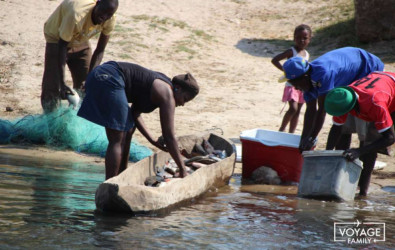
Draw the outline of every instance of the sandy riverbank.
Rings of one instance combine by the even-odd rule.
[[[120,6],[117,15],[117,27],[110,41],[103,61],[114,60],[133,62],[164,73],[170,76],[188,71],[194,75],[201,85],[201,93],[194,101],[176,110],[176,131],[179,136],[215,128],[228,138],[238,138],[241,131],[254,128],[277,130],[284,115],[279,113],[284,105],[281,101],[283,85],[278,83],[277,78],[282,74],[270,62],[272,57],[290,46],[295,23],[308,23],[316,30],[333,22],[333,14],[350,1],[343,0],[331,1],[266,1],[258,0],[194,1],[190,0],[180,1],[175,0],[157,1],[152,0],[140,1],[120,0]],[[42,31],[44,22],[60,2],[48,0],[0,0],[0,21],[3,25],[0,34],[0,114],[3,119],[12,119],[31,114],[41,113],[40,96],[43,67],[45,42]],[[379,160],[387,163],[387,167],[377,172],[372,182],[376,185],[393,185],[395,178],[395,161],[394,157],[380,156]],[[147,125],[155,135],[161,136],[158,111],[144,116]],[[381,56],[394,44],[386,41],[365,46],[367,50]],[[333,43],[323,47],[318,45],[308,48],[313,59],[336,47]],[[319,138],[318,150],[324,147],[330,124],[330,118],[328,117]],[[395,71],[395,62],[386,60],[386,70]],[[142,136],[138,133],[136,137],[141,143],[150,147]],[[301,133],[302,118],[296,133]],[[7,112],[6,107],[12,108],[13,112]],[[68,74],[68,84],[72,83]],[[60,155],[69,153],[56,152]]]

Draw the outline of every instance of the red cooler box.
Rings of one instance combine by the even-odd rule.
[[[262,166],[270,167],[276,171],[283,182],[299,182],[301,174],[303,162],[303,158],[298,149],[300,140],[300,135],[298,135],[282,132],[259,129],[245,130],[240,134],[240,138],[242,145],[242,178],[250,178],[253,171]]]

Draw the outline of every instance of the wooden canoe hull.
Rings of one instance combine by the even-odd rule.
[[[167,208],[174,205],[200,196],[212,188],[216,188],[227,185],[233,173],[235,160],[235,156],[233,144],[229,141],[215,134],[207,133],[206,134],[185,136],[178,138],[179,147],[190,153],[196,143],[200,143],[206,138],[216,149],[225,150],[228,157],[216,163],[201,168],[184,178],[178,178],[174,179],[163,187],[153,187],[145,186],[144,182],[147,177],[155,175],[155,166],[161,166],[172,157],[166,152],[160,151],[136,163],[130,164],[126,170],[119,175],[110,179],[99,185],[97,189],[95,198],[96,206],[99,210],[107,212],[115,211],[120,212],[139,213],[143,213],[155,211]]]

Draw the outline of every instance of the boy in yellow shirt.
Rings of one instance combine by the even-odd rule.
[[[70,88],[66,86],[64,77],[65,73],[65,65],[67,64],[72,76],[74,89],[81,89],[87,75],[93,68],[100,64],[103,57],[104,51],[109,40],[111,31],[115,28],[115,18],[114,14],[118,7],[118,0],[64,0],[57,8],[48,19],[44,25],[44,33],[46,41],[45,58],[45,64],[42,84],[41,103],[45,112],[50,112],[56,109],[61,99],[66,99],[67,94],[73,94]],[[93,54],[88,40],[100,32],[100,36],[96,48]]]

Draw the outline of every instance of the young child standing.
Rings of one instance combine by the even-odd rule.
[[[295,28],[294,33],[294,39],[295,45],[283,52],[275,56],[271,61],[274,66],[283,71],[282,63],[281,65],[280,61],[282,60],[297,56],[301,57],[308,61],[309,59],[309,54],[305,48],[307,47],[310,42],[312,35],[312,30],[308,25],[302,24]],[[303,92],[294,88],[291,84],[287,82],[285,86],[282,101],[284,102],[288,102],[289,108],[285,114],[282,121],[279,131],[283,132],[288,124],[290,124],[289,129],[289,133],[294,133],[296,129],[299,117],[300,111],[303,105],[304,101],[303,96]]]

